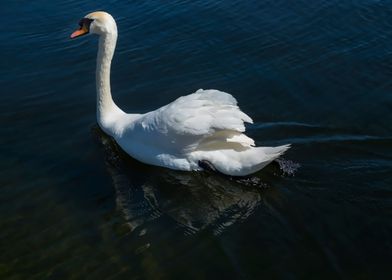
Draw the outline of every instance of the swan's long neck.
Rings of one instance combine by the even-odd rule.
[[[99,46],[97,58],[96,79],[97,101],[97,116],[98,122],[103,129],[104,129],[110,119],[111,114],[115,113],[118,109],[112,98],[110,86],[110,75],[111,61],[113,57],[117,39],[117,31],[110,33],[102,34],[99,39]]]

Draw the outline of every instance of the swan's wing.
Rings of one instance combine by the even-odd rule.
[[[245,131],[244,122],[252,123],[252,119],[247,115],[241,111],[237,105],[236,99],[231,94],[216,90],[199,90],[195,93],[185,96],[179,98],[173,102],[157,110],[144,115],[139,121],[145,130],[158,131],[163,134],[175,137],[187,136],[186,137],[204,138],[212,135],[218,131],[231,131],[240,133]]]

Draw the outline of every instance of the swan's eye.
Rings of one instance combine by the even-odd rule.
[[[88,30],[89,30],[91,22],[95,20],[87,18],[86,18],[84,18],[79,21],[79,25],[80,29],[85,28]]]

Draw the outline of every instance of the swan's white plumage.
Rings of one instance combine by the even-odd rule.
[[[254,147],[254,141],[243,133],[245,129],[244,122],[252,122],[251,118],[240,110],[235,99],[229,94],[216,90],[198,90],[197,92],[179,98],[173,102],[156,110],[140,116],[136,119],[125,125],[122,134],[116,134],[112,135],[123,149],[131,155],[141,161],[147,163],[182,170],[199,170],[198,161],[207,160],[212,163],[217,170],[225,174],[236,176],[243,176],[258,171],[287,150],[288,146],[283,146],[274,148],[262,147]]]
[[[104,12],[96,12],[85,16],[93,20],[89,31],[100,35],[99,48],[97,60],[97,111],[98,123],[104,131],[113,137],[123,150],[133,157],[145,163],[180,170],[200,170],[199,161],[205,160],[210,162],[217,170],[227,175],[244,176],[256,172],[281,155],[288,149],[289,145],[274,147],[254,147],[254,141],[243,133],[245,129],[245,123],[252,123],[252,119],[240,110],[234,97],[227,93],[216,90],[199,90],[192,94],[183,96],[163,107],[145,114],[126,114],[113,103],[110,91],[110,64],[113,55],[117,37],[117,29],[114,19],[108,14]]]

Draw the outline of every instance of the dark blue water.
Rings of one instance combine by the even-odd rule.
[[[371,0],[249,1],[86,1],[10,0],[1,2],[0,135],[0,279],[202,279],[206,278],[275,279],[385,279],[391,275],[392,237],[392,2]],[[294,144],[284,158],[302,166],[290,176],[273,163],[249,180],[237,181],[211,174],[177,172],[141,164],[131,159],[97,128],[95,116],[95,61],[98,38],[91,36],[69,41],[69,36],[85,13],[101,9],[110,12],[118,22],[119,38],[112,69],[112,90],[116,103],[127,112],[147,112],[200,88],[215,88],[234,94],[243,110],[253,118],[256,124],[248,126],[248,134],[260,145]]]

